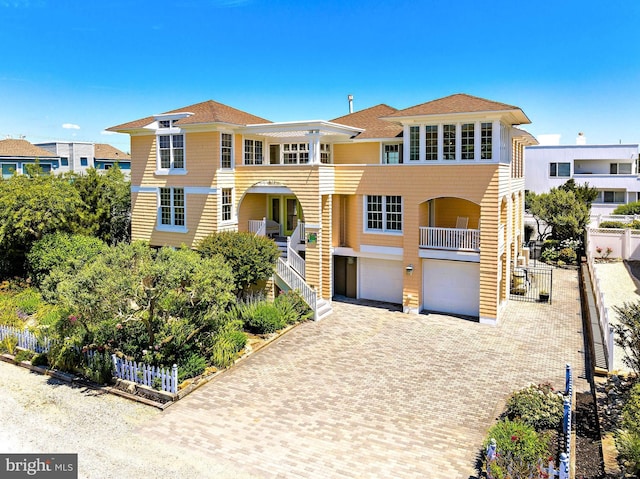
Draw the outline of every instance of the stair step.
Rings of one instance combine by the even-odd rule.
[[[330,315],[333,311],[331,304],[327,301],[323,299],[319,299],[316,305],[316,312],[317,310],[316,319],[320,320]]]

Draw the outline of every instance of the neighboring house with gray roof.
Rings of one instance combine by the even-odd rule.
[[[23,174],[25,173],[29,165],[34,165],[38,162],[42,170],[47,173],[58,169],[60,162],[60,157],[54,153],[34,145],[23,139],[6,139],[0,141],[0,166],[2,173],[4,179],[11,177],[14,173]]]

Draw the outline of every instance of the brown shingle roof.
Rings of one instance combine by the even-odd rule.
[[[520,108],[515,106],[489,100],[465,94],[455,94],[446,97],[424,103],[401,110],[387,116],[392,117],[400,117],[424,115],[435,115],[442,114],[499,111],[520,110]]]
[[[359,111],[331,120],[333,122],[366,130],[355,137],[358,139],[381,138],[394,138],[402,135],[402,127],[394,123],[380,119],[380,117],[393,115],[398,110],[385,104],[381,104]]]
[[[58,156],[50,152],[32,144],[26,140],[22,139],[6,139],[0,141],[0,157],[15,157],[38,158],[58,158]]]
[[[175,124],[180,125],[206,123],[226,123],[239,125],[243,125],[259,123],[271,123],[270,121],[212,100],[203,102],[166,112],[164,114],[187,112],[194,113],[190,116],[179,120]],[[154,117],[150,116],[141,119],[108,128],[107,131],[115,131],[133,129],[145,127],[154,121]]]
[[[126,160],[130,161],[131,159],[130,155],[125,153],[118,149],[108,144],[102,144],[96,143],[94,146],[94,157],[97,159],[120,160]]]

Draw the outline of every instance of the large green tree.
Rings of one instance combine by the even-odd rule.
[[[109,244],[115,244],[119,242],[130,240],[130,216],[131,206],[130,183],[118,167],[114,167],[104,172],[91,168],[81,175],[73,174],[69,177],[84,203],[85,207],[79,216],[80,226],[86,234],[92,234]]]
[[[33,176],[15,175],[8,179],[0,181],[0,276],[5,276],[23,273],[25,255],[30,249],[32,244],[47,234],[58,231],[69,232],[77,232],[79,225],[79,214],[84,204],[78,192],[69,181],[57,176],[34,174]]]

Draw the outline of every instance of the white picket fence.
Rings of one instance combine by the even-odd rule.
[[[51,341],[45,337],[40,340],[32,333],[26,329],[23,330],[12,326],[0,325],[0,341],[5,339],[6,337],[11,336],[16,337],[18,340],[17,346],[38,353],[47,353],[49,350],[51,345]]]
[[[113,354],[112,356],[114,367],[114,376],[121,379],[133,382],[153,388],[158,387],[162,390],[173,394],[177,393],[178,383],[178,367],[175,363],[172,368],[163,368],[151,366],[141,362],[130,361],[125,359],[120,358]]]
[[[610,322],[610,317],[609,308],[605,307],[604,297],[600,285],[600,281],[596,276],[594,267],[595,259],[592,235],[590,231],[587,240],[587,246],[586,250],[587,258],[587,268],[594,291],[595,303],[598,312],[601,334],[606,345],[607,355],[607,365],[609,370],[614,370],[614,329]]]

